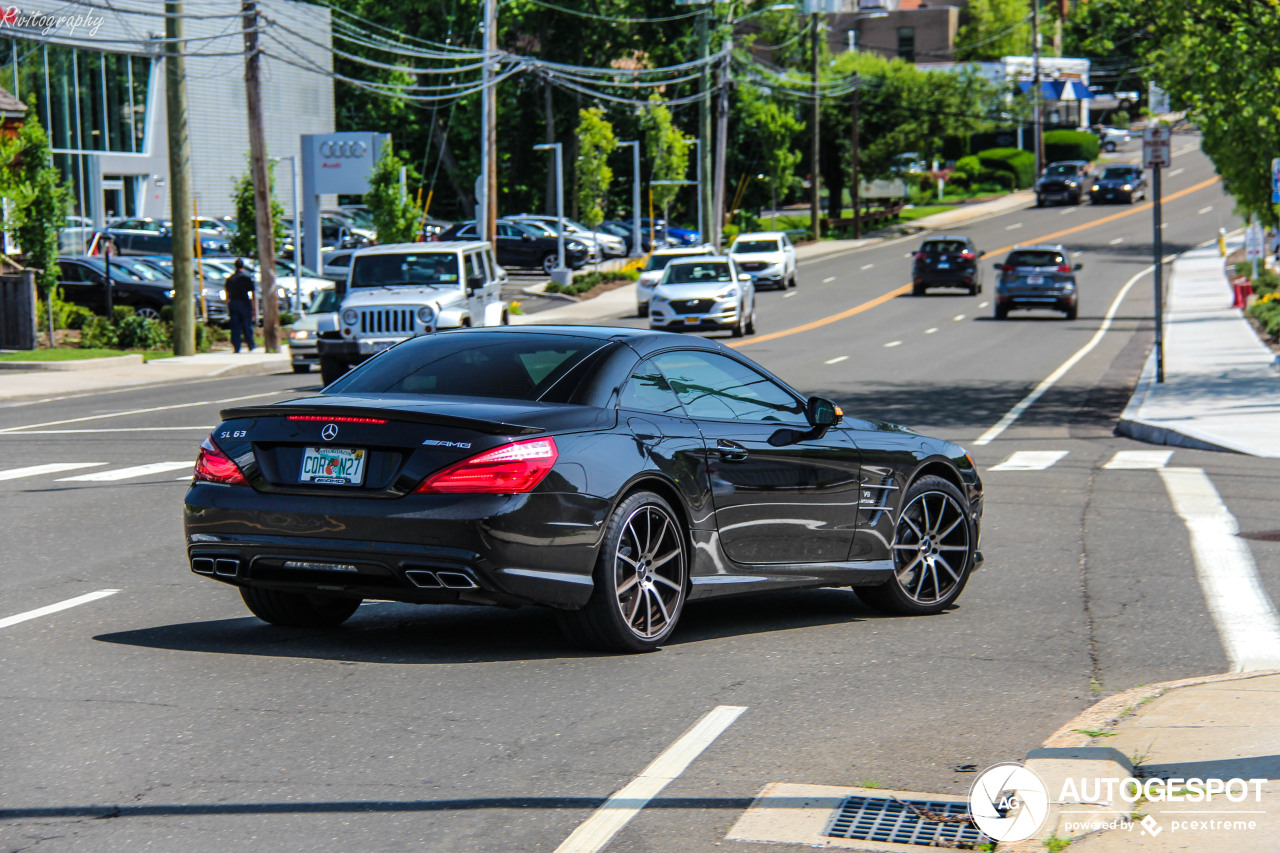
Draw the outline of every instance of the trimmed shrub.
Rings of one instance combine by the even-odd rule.
[[[546,288],[546,292],[576,295],[587,292],[597,285],[618,281],[636,281],[640,275],[637,270],[622,269],[623,270],[582,273],[574,276],[570,284],[566,286],[562,286],[554,282],[549,283]]]
[[[1007,172],[1012,176],[1015,187],[1026,187],[1031,185],[1035,178],[1035,157],[1029,152],[1014,148],[997,148],[980,152],[977,156],[982,166],[986,169]]]
[[[956,170],[964,172],[969,175],[975,175],[983,169],[982,164],[977,156],[970,155],[970,156],[961,157],[956,163]]]
[[[106,318],[94,316],[85,320],[81,328],[80,347],[94,349],[108,349],[117,347],[118,340],[117,329]]]
[[[1100,146],[1100,139],[1092,133],[1086,131],[1066,130],[1053,130],[1044,133],[1044,141],[1046,162],[1054,162],[1064,160],[1080,160],[1093,161],[1098,157]]]
[[[1272,292],[1255,301],[1248,309],[1248,313],[1258,321],[1268,336],[1274,339],[1280,336],[1280,301],[1276,299],[1276,294]]]
[[[170,345],[170,335],[160,322],[149,318],[140,317],[131,313],[117,325],[117,346],[123,349],[156,349]]]

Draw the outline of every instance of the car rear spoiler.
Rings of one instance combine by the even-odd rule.
[[[291,415],[302,415],[314,417],[353,418],[368,418],[456,427],[494,435],[526,435],[544,432],[545,428],[494,420],[481,420],[446,414],[408,409],[386,409],[345,406],[305,405],[273,406],[240,407],[223,410],[219,414],[224,421],[243,419],[287,417]]]

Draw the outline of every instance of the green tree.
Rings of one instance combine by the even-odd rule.
[[[970,0],[965,13],[965,21],[958,30],[956,55],[960,61],[981,61],[996,60],[1009,55],[1026,55],[1031,51],[1029,17],[1031,10],[1029,0]]]
[[[24,124],[16,140],[0,147],[0,159],[4,164],[0,179],[0,193],[12,201],[12,218],[9,227],[26,258],[26,265],[39,270],[35,280],[41,293],[47,300],[58,283],[59,229],[65,226],[69,201],[69,193],[58,170],[53,166],[48,137],[38,119],[34,100],[30,100]]]
[[[604,118],[603,108],[580,110],[580,120],[577,130],[579,152],[576,164],[579,211],[582,222],[590,228],[596,228],[605,218],[604,205],[614,173],[608,164],[608,157],[618,148],[612,125]]]
[[[409,195],[401,182],[400,173],[405,164],[389,142],[384,144],[369,178],[369,190],[363,195],[364,203],[368,206],[380,244],[416,241],[422,214],[421,209]]]
[[[236,228],[229,241],[230,250],[234,255],[245,258],[256,259],[258,254],[256,208],[251,168],[247,165],[245,171],[235,184],[233,194]],[[277,251],[281,246],[286,236],[283,206],[275,199],[274,161],[267,160],[270,188],[272,232],[275,238]]]
[[[651,166],[650,181],[685,180],[688,173],[690,154],[695,140],[684,133],[674,124],[670,110],[660,99],[653,97],[644,115],[645,148]],[[674,199],[681,188],[675,185],[651,186],[653,204],[659,209],[665,210]]]
[[[740,88],[741,102],[738,113],[746,133],[754,142],[753,149],[757,156],[756,161],[769,189],[771,206],[776,208],[778,198],[783,197],[800,182],[796,172],[803,155],[794,142],[803,130],[803,124],[795,113],[753,86],[744,86]]]

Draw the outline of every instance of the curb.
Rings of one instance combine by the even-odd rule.
[[[145,363],[143,355],[136,353],[132,353],[111,357],[60,361],[0,361],[0,371],[80,371],[141,365]]]
[[[1239,454],[1239,450],[1192,437],[1167,427],[1154,425],[1139,419],[1138,414],[1154,383],[1156,354],[1153,350],[1149,355],[1134,392],[1114,428],[1114,434],[1129,437],[1149,444]]]

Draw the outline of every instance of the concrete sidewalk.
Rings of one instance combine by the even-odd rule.
[[[1275,358],[1239,310],[1231,307],[1232,293],[1216,246],[1189,251],[1175,259],[1169,279],[1164,326],[1165,382],[1155,383],[1155,354],[1151,354],[1134,395],[1116,427],[1118,432],[1151,443],[1235,452],[1262,457],[1280,457],[1280,376],[1274,368]],[[1239,247],[1238,240],[1228,251]]]
[[[238,354],[228,351],[204,353],[191,356],[164,358],[143,363],[140,356],[89,360],[72,363],[52,363],[32,362],[20,368],[10,361],[0,373],[0,400],[50,397],[116,388],[147,385],[202,378],[291,372],[290,356],[286,345],[280,353],[272,354],[258,350]]]

